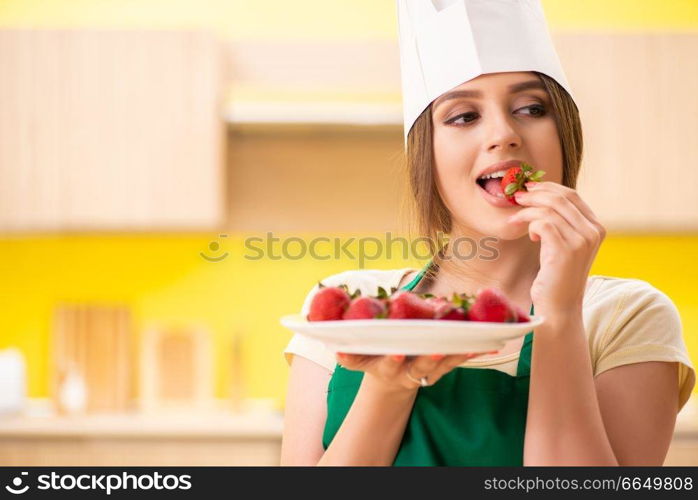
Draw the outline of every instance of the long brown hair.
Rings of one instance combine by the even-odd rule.
[[[416,120],[407,138],[406,157],[407,203],[410,239],[412,239],[415,225],[420,238],[429,241],[431,257],[444,247],[438,242],[443,240],[443,235],[451,233],[451,216],[438,191],[434,169],[432,107],[431,103]],[[575,189],[582,158],[583,145],[582,128],[577,106],[567,91],[553,79],[542,73],[533,72],[541,79],[551,100],[563,157],[563,172],[562,185]]]

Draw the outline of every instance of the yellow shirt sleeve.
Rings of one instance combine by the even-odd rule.
[[[298,333],[294,333],[283,353],[288,364],[290,367],[294,355],[299,355],[322,366],[332,373],[336,363],[334,354],[328,351],[320,341],[306,337]],[[319,289],[319,285],[316,283],[307,294],[301,309],[302,316],[307,316],[312,299]],[[320,280],[325,284],[333,282],[336,275]]]
[[[695,383],[695,372],[683,336],[681,318],[677,308],[668,296],[645,281],[633,279],[607,278],[609,288],[616,288],[615,300],[605,302],[609,310],[603,315],[606,328],[600,328],[592,353],[594,360],[594,376],[620,365],[649,361],[678,362],[679,411],[689,398]]]

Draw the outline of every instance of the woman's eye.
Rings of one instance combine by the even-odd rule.
[[[468,123],[472,121],[476,118],[477,114],[478,113],[472,112],[468,112],[459,115],[451,119],[446,122],[448,124],[456,123],[458,122],[462,124],[463,123]],[[461,118],[463,118],[463,121],[460,121]]]
[[[531,105],[519,109],[526,109],[531,111],[532,116],[542,116],[546,114],[546,111],[544,106],[540,105]]]

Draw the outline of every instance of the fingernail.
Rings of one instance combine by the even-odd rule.
[[[346,358],[347,356],[347,354],[340,352],[339,353],[338,351],[337,356],[341,358]]]
[[[432,360],[440,360],[444,358],[446,356],[442,354],[432,354],[431,357]]]
[[[527,189],[529,189],[533,187],[537,186],[538,183],[534,182],[528,182],[524,184]]]
[[[392,359],[397,362],[401,362],[405,359],[405,355],[392,355]]]

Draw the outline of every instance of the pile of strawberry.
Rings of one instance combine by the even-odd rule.
[[[306,320],[311,321],[352,320],[359,319],[427,319],[494,322],[528,322],[530,319],[527,314],[505,297],[503,293],[495,288],[482,288],[473,295],[454,293],[451,299],[444,297],[437,297],[430,294],[418,294],[404,290],[397,291],[394,287],[389,295],[383,288],[379,286],[377,296],[362,296],[358,289],[351,295],[346,285],[328,287],[319,282],[319,291],[314,295]]]

